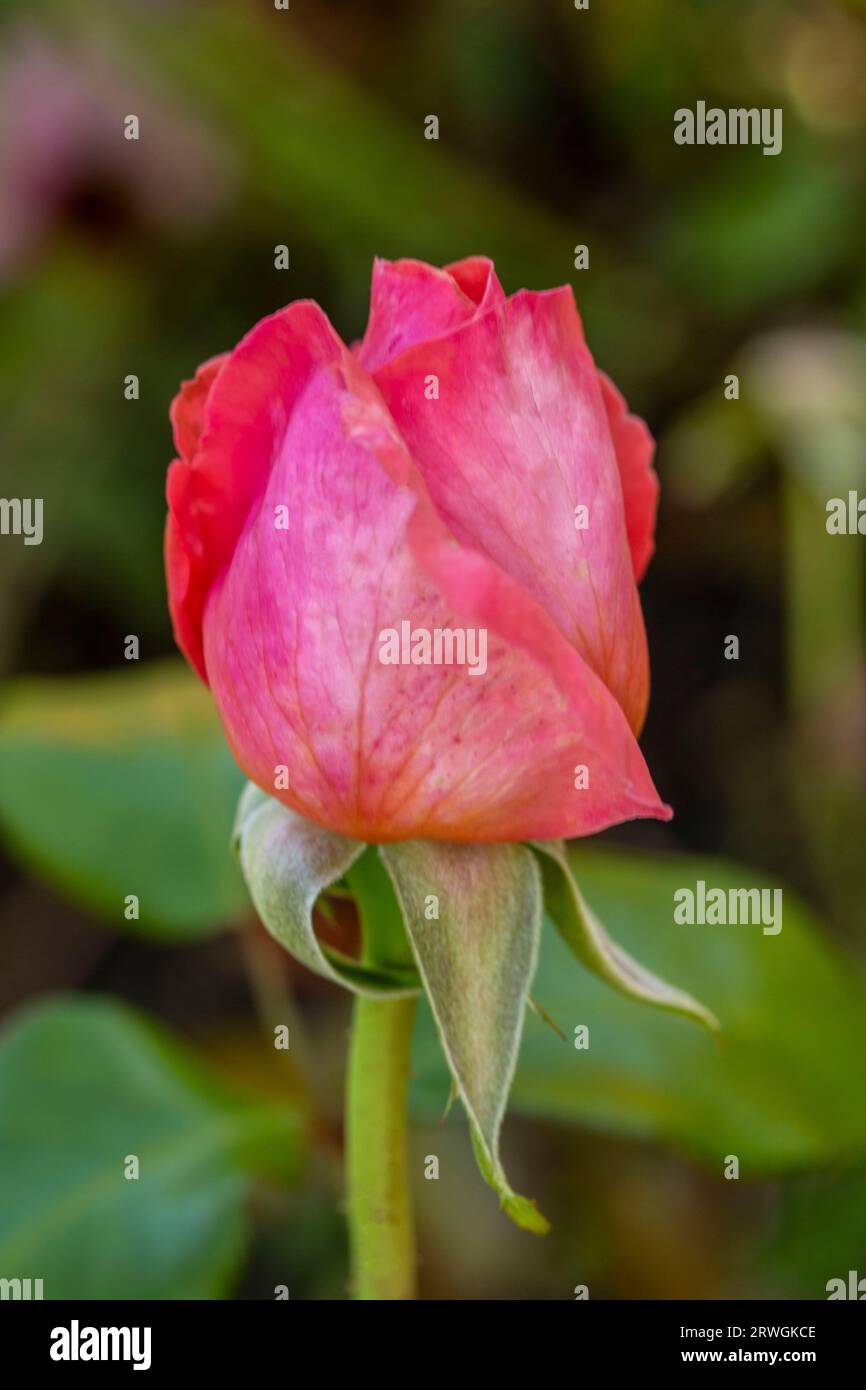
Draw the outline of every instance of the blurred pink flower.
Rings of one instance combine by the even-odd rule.
[[[228,163],[212,137],[189,117],[167,109],[153,94],[95,52],[64,49],[29,28],[8,37],[0,69],[0,250],[0,270],[9,272],[34,251],[55,223],[93,197],[116,203],[153,229],[182,229],[206,222],[221,205],[229,184]],[[140,119],[140,140],[124,139],[124,117],[132,114]]]

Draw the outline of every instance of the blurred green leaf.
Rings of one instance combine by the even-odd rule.
[[[762,1257],[759,1267],[770,1286],[783,1291],[784,1296],[795,1298],[826,1298],[828,1280],[842,1278],[847,1286],[849,1270],[855,1269],[858,1279],[866,1276],[866,1171],[861,1170],[804,1178],[791,1185],[784,1195],[779,1227]]]
[[[777,299],[817,288],[857,246],[859,238],[858,189],[845,162],[798,151],[799,159],[786,150],[786,159],[755,159],[721,167],[716,179],[689,183],[661,217],[657,251],[670,283],[677,283],[727,323]]]
[[[24,638],[27,612],[57,575],[74,596],[86,594],[103,612],[107,606],[137,624],[150,607],[159,582],[162,515],[160,466],[167,450],[139,461],[138,450],[152,449],[140,409],[121,398],[122,374],[105,365],[125,362],[131,354],[130,339],[140,335],[147,299],[138,279],[127,275],[122,264],[88,255],[84,247],[59,243],[40,259],[38,273],[24,274],[13,284],[0,284],[0,377],[2,381],[3,449],[0,458],[0,493],[7,496],[20,490],[20,459],[27,458],[28,495],[45,499],[45,543],[34,547],[0,546],[0,662],[8,662]],[[79,324],[75,352],[69,352],[68,323]],[[50,409],[43,386],[51,381]]]
[[[248,908],[248,900],[230,845],[232,816],[243,780],[228,751],[208,693],[180,662],[171,661],[83,678],[22,680],[7,686],[0,708],[0,826],[12,851],[48,881],[118,927],[156,936],[187,938],[206,935]],[[140,920],[126,921],[123,905],[128,894],[139,897]]]
[[[570,1039],[564,1042],[534,1016],[528,1018],[510,1105],[513,1110],[670,1144],[721,1171],[727,1154],[739,1156],[741,1177],[799,1169],[866,1154],[866,1113],[850,1101],[866,1085],[866,986],[851,962],[827,941],[806,909],[785,889],[781,933],[766,937],[759,926],[684,926],[673,923],[674,892],[701,879],[720,888],[767,885],[759,870],[688,857],[663,858],[582,847],[569,853],[574,872],[589,903],[614,938],[663,976],[674,977],[710,1007],[721,1023],[719,1041],[675,1017],[652,1013],[622,998],[576,964],[549,921],[545,925],[533,995]],[[428,1115],[440,1110],[449,1085],[429,1026],[420,1031],[416,1061],[416,1100]],[[575,1026],[589,1026],[589,1048],[577,1051],[571,1042]]]
[[[457,155],[448,141],[424,140],[424,106],[412,122],[381,100],[375,83],[355,81],[322,52],[308,43],[299,27],[271,26],[234,5],[213,3],[197,16],[195,47],[189,45],[187,17],[183,13],[135,11],[114,28],[112,41],[140,71],[168,78],[207,116],[209,129],[223,134],[260,200],[282,212],[287,233],[305,232],[328,247],[352,292],[368,293],[371,254],[428,256],[445,261],[475,252],[496,253],[504,274],[521,276],[558,274],[564,280],[573,274],[572,227]],[[63,21],[78,29],[81,20],[62,7]]]
[[[0,1043],[0,1187],[15,1198],[0,1205],[0,1272],[5,1277],[42,1278],[45,1298],[213,1298],[224,1294],[236,1273],[246,1242],[245,1208],[250,1170],[294,1181],[301,1161],[301,1121],[289,1109],[236,1099],[218,1087],[182,1046],[131,1010],[112,1001],[80,998],[54,1001],[16,1018]],[[124,1176],[129,1156],[139,1159],[139,1178]]]
[[[296,25],[216,0],[196,13],[196,43],[190,45],[188,17],[183,10],[135,8],[124,12],[119,24],[95,1],[118,67],[132,66],[139,81],[173,86],[224,146],[248,187],[242,216],[255,233],[243,275],[271,263],[275,240],[291,244],[291,273],[273,272],[273,306],[306,291],[323,257],[337,282],[324,303],[339,330],[347,335],[365,322],[372,257],[419,257],[440,264],[476,253],[491,255],[507,291],[573,283],[598,361],[610,369],[646,374],[648,357],[659,367],[677,339],[677,315],[663,281],[642,274],[640,258],[625,272],[623,253],[601,232],[583,198],[566,213],[555,211],[524,188],[515,189],[495,170],[461,153],[455,128],[446,116],[441,141],[424,140],[428,96],[416,103],[412,118],[386,101],[382,83],[354,77]],[[86,33],[93,1],[70,8],[52,1],[52,25],[73,37]],[[592,245],[594,274],[574,271],[574,244]]]

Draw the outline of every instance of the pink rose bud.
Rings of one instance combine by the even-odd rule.
[[[505,296],[490,261],[476,256],[441,270],[413,260],[375,263],[367,334],[350,351],[315,302],[298,301],[258,324],[232,352],[205,363],[172,404],[177,458],[169,469],[166,556],[170,605],[177,642],[213,693],[234,756],[251,781],[315,823],[360,840],[502,841],[580,836],[640,815],[668,819],[637,744],[648,700],[648,651],[636,585],[651,557],[658,488],[650,433],[592,362],[570,287]]]

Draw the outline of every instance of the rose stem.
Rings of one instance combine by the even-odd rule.
[[[348,1218],[352,1261],[354,1298],[362,1300],[401,1300],[415,1297],[415,1265],[414,1230],[408,1181],[406,1108],[412,1033],[416,1003],[415,998],[385,999],[357,997],[354,1003],[353,1027],[348,1070],[346,1150],[347,1154]]]
[[[415,1298],[415,1239],[408,1176],[407,1135],[407,1096],[416,998],[378,998],[359,996],[355,998],[347,1080],[346,1127],[347,1208],[352,1266],[352,1295],[359,1300],[399,1300]],[[361,932],[361,960],[374,968],[411,966],[411,952],[400,912],[383,865],[376,851],[370,847],[346,875],[357,907]]]

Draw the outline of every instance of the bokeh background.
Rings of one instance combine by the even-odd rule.
[[[347,1269],[341,1197],[341,1095],[349,1000],[285,959],[254,920],[227,843],[239,782],[202,690],[173,654],[161,556],[170,397],[201,360],[233,344],[257,318],[296,297],[316,297],[348,341],[363,333],[373,255],[445,262],[476,252],[492,255],[507,291],[572,282],[593,353],[655,432],[662,489],[657,552],[643,590],[654,675],[644,752],[675,821],[624,827],[574,851],[585,893],[613,932],[647,964],[703,998],[723,1020],[723,1041],[615,997],[563,957],[549,931],[534,995],[567,1035],[565,1042],[530,1016],[503,1147],[516,1187],[536,1197],[554,1226],[544,1242],[511,1229],[475,1171],[462,1116],[440,1123],[449,1088],[426,1023],[420,1026],[413,1097],[422,1294],[437,1298],[570,1298],[579,1283],[594,1297],[824,1297],[827,1279],[866,1272],[866,1137],[864,537],[826,535],[826,499],[866,489],[866,9],[854,0],[593,0],[585,13],[560,0],[293,0],[285,13],[266,0],[24,2],[0,4],[0,495],[44,498],[44,543],[0,536],[0,1277],[44,1277],[46,1297],[270,1297],[345,1298]],[[674,927],[671,893],[702,876],[710,885],[785,886],[783,933],[769,938],[754,927]],[[675,145],[672,112],[696,103],[784,109],[784,151]],[[273,1049],[274,1021],[290,1022],[290,1051]],[[439,1182],[423,1181],[423,1157],[440,1156]],[[568,1041],[578,1023],[590,1025],[588,1052]],[[122,139],[127,114],[140,117],[140,141]],[[290,247],[290,270],[274,269],[275,245]],[[740,376],[740,400],[723,396],[728,373]],[[424,139],[426,115],[439,116],[440,140]],[[589,269],[574,270],[575,245],[589,246]],[[724,659],[727,636],[739,636],[739,659]]]

